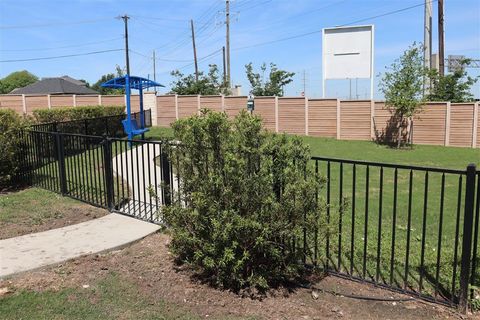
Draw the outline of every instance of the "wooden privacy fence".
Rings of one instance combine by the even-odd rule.
[[[385,103],[381,101],[363,100],[352,101],[335,99],[311,99],[303,97],[255,97],[255,113],[263,118],[265,128],[272,131],[349,140],[374,140],[382,136],[387,140],[392,138],[392,127],[395,123],[392,112],[385,108]],[[430,102],[423,106],[423,111],[413,119],[412,141],[416,144],[422,144],[480,148],[480,137],[479,102],[464,103]],[[166,127],[176,120],[198,113],[201,108],[208,108],[213,110],[226,112],[229,116],[234,116],[241,110],[246,110],[247,96],[236,96],[164,95],[158,96],[153,92],[145,92],[144,97],[144,108],[152,112],[152,124]],[[125,96],[119,95],[0,95],[0,108],[11,108],[19,113],[30,115],[34,109],[71,106],[102,105],[125,105]],[[139,95],[132,95],[132,111],[138,111]]]

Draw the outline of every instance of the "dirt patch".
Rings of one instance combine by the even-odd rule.
[[[38,291],[55,290],[72,287],[80,287],[93,284],[113,272],[137,286],[145,297],[162,299],[182,306],[203,317],[253,317],[263,319],[459,319],[464,318],[449,308],[417,300],[404,301],[408,296],[398,294],[369,285],[333,277],[327,277],[314,284],[317,289],[313,294],[312,289],[300,288],[290,292],[279,290],[260,301],[242,297],[229,291],[218,290],[193,280],[190,272],[184,268],[176,266],[168,249],[169,235],[156,233],[124,249],[100,255],[89,255],[68,262],[62,265],[41,271],[31,272],[0,282],[0,287],[7,287],[15,290],[26,289]],[[348,295],[383,298],[391,301],[374,301],[344,297]],[[339,295],[331,294],[336,291]]]

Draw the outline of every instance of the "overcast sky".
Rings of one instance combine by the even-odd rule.
[[[125,13],[132,16],[129,22],[131,56],[131,74],[153,78],[152,51],[156,50],[157,81],[168,86],[162,92],[167,91],[172,80],[169,74],[171,70],[179,68],[186,73],[193,72],[190,19],[194,19],[200,70],[207,70],[210,63],[222,64],[221,48],[225,43],[225,1],[219,0],[129,0],[71,0],[67,1],[51,0],[0,0],[0,61],[17,60],[80,54],[123,48],[123,21],[114,18]],[[286,95],[299,95],[305,89],[307,96],[321,97],[321,28],[343,25],[375,24],[375,75],[379,74],[412,43],[423,41],[423,0],[289,0],[232,0],[231,5],[231,66],[233,83],[242,85],[244,93],[248,93],[249,87],[245,74],[245,64],[252,62],[257,69],[262,62],[274,62],[281,68],[296,73],[293,83],[286,87]],[[67,75],[93,83],[103,74],[115,71],[115,65],[124,66],[124,51],[111,51],[102,53],[57,59],[14,62],[0,62],[0,78],[14,71],[26,69],[40,77]],[[480,0],[445,0],[445,53],[480,59]],[[327,96],[346,98],[350,97],[350,83],[346,81],[328,81]],[[369,90],[368,80],[352,81],[352,97],[365,98]],[[437,2],[433,1],[434,19],[433,51],[437,52]],[[480,83],[473,88],[475,96],[480,99]],[[480,75],[480,69],[468,69],[472,75]],[[376,87],[375,96],[381,98]]]

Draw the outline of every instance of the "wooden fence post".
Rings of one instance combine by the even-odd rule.
[[[369,101],[371,102],[370,109],[371,116],[370,119],[371,119],[370,124],[370,137],[373,141],[375,138],[375,130],[374,126],[375,110],[375,99],[374,101],[373,99]]]
[[[102,94],[98,95],[98,103],[99,105],[103,105],[102,102],[102,95],[100,95]]]
[[[478,124],[479,110],[479,102],[476,102],[474,105],[473,121],[472,140],[472,147],[475,148],[476,148],[477,142]]]
[[[451,102],[446,102],[446,112],[445,131],[445,140],[444,142],[445,146],[449,146],[450,134],[451,113]]]
[[[305,130],[305,135],[308,136],[309,134],[309,102],[307,97],[305,97]]]
[[[27,113],[26,100],[25,94],[22,94],[22,102],[23,112],[26,116]]]
[[[201,105],[201,95],[197,95],[197,114],[200,115]]]
[[[48,109],[51,109],[51,95],[49,94],[47,95],[48,105]]]
[[[275,102],[274,106],[275,112],[275,130],[278,134],[279,130],[279,120],[278,103],[278,96],[275,96]]]
[[[341,104],[339,99],[336,99],[337,106],[336,111],[336,139],[340,139],[341,137]]]
[[[224,112],[225,112],[225,97],[222,93],[221,98],[221,111]]]
[[[76,95],[77,94],[73,94],[72,98],[73,100],[73,107],[76,107],[77,106]]]
[[[178,96],[179,95],[175,94],[175,99],[174,97],[175,105],[175,110],[176,120],[180,119],[179,118],[178,102]]]

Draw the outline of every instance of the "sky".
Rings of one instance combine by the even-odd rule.
[[[156,81],[166,86],[159,93],[168,92],[172,79],[170,71],[177,69],[186,74],[194,72],[190,20],[194,21],[199,69],[207,72],[209,64],[216,64],[222,69],[222,48],[225,44],[225,1],[221,0],[55,0],[0,0],[0,79],[17,70],[27,70],[41,78],[67,75],[94,83],[104,74],[114,72],[116,65],[125,66],[123,21],[115,17],[126,14],[130,15],[129,26],[130,66],[132,75],[154,78],[152,52],[156,53]],[[304,92],[310,97],[322,97],[322,53],[321,32],[322,28],[344,25],[360,25],[371,24],[375,25],[374,91],[375,99],[383,98],[377,87],[382,72],[414,42],[423,42],[423,0],[232,0],[230,6],[231,17],[230,34],[232,83],[242,85],[242,94],[247,94],[250,88],[245,72],[245,65],[251,61],[257,71],[262,63],[274,63],[280,68],[294,73],[293,82],[285,86],[285,96],[297,96]],[[462,55],[474,59],[480,59],[480,0],[445,0],[445,55]],[[369,79],[360,79],[352,82],[345,80],[329,80],[326,87],[327,97],[368,99],[369,91]],[[437,1],[433,0],[433,52],[438,52],[437,29]],[[480,82],[471,89],[476,98],[480,98]],[[467,70],[471,76],[480,76],[480,68]],[[34,59],[39,58],[50,59],[11,62],[11,60]],[[50,57],[69,56],[55,60]]]

